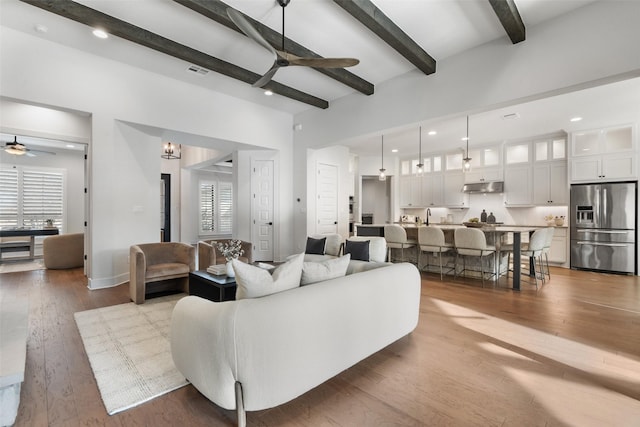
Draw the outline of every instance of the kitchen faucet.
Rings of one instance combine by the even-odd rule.
[[[427,208],[426,213],[426,225],[429,226],[429,218],[431,215],[431,213],[430,208]]]

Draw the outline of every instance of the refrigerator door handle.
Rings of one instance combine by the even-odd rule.
[[[601,224],[603,223],[605,224],[609,224],[608,216],[607,197],[607,188],[603,186],[602,191],[602,205],[603,209],[601,210],[602,220],[603,220]]]
[[[600,246],[615,247],[628,247],[629,245],[630,244],[620,243],[601,243],[585,241],[578,241],[577,244],[580,245]]]
[[[615,234],[626,234],[629,232],[627,231],[605,230],[597,230],[593,229],[589,230],[585,230],[579,229],[581,230],[576,230],[577,233],[588,233]]]

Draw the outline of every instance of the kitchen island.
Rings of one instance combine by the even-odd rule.
[[[543,226],[513,225],[493,225],[487,224],[478,228],[484,232],[487,238],[487,244],[496,246],[496,256],[493,258],[491,268],[496,273],[496,277],[504,273],[508,267],[504,259],[505,257],[500,254],[500,245],[506,243],[510,234],[513,240],[513,244],[514,260],[520,260],[520,251],[521,237],[522,233],[530,234],[538,228],[543,228]],[[379,236],[384,237],[384,224],[367,224],[365,225],[357,225],[357,235],[362,236]],[[467,227],[463,224],[437,223],[435,224],[429,224],[443,230],[446,242],[454,246],[454,235],[455,229]],[[427,225],[425,224],[420,225],[415,223],[398,223],[406,230],[408,239],[418,240],[418,229]],[[513,289],[520,291],[520,263],[514,261],[513,268]],[[534,263],[530,263],[530,275],[535,275]],[[455,259],[455,254],[449,257],[447,264],[453,263]]]

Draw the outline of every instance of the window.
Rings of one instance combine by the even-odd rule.
[[[3,165],[0,169],[0,227],[42,227],[47,219],[52,219],[55,227],[63,228],[64,222],[64,171],[51,169],[37,169],[20,166],[14,167]]]
[[[232,183],[221,181],[201,181],[199,185],[200,189],[200,234],[232,234],[233,228],[233,190]]]

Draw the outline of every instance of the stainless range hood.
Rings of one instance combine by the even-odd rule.
[[[487,182],[473,183],[465,184],[462,189],[462,192],[467,193],[502,193],[504,190],[504,181],[494,181],[492,182]]]

